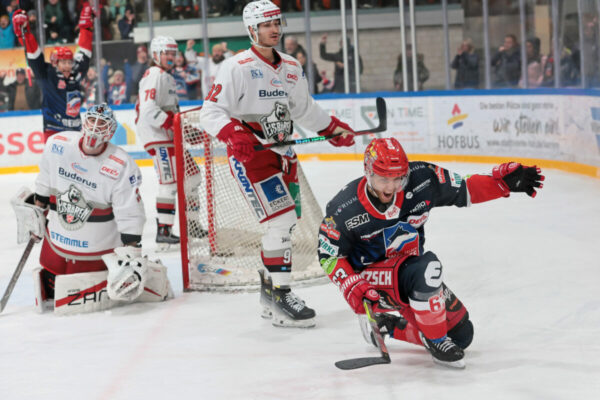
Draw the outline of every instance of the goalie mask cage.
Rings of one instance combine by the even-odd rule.
[[[266,228],[265,224],[260,224],[243,195],[237,182],[230,173],[226,145],[203,131],[199,123],[199,108],[177,113],[174,120],[174,134],[180,230],[182,273],[184,291],[249,291],[259,288],[259,277],[257,270],[262,267],[261,256],[261,240]],[[301,202],[301,218],[297,222],[292,234],[292,281],[296,284],[317,282],[325,276],[319,265],[317,255],[318,240],[317,235],[323,214],[312,192],[300,165],[298,167]],[[209,232],[207,236],[199,239],[200,228]]]

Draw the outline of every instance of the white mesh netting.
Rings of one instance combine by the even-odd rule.
[[[184,179],[178,179],[179,211],[186,221],[180,219],[182,243],[182,265],[184,269],[184,289],[189,290],[213,290],[222,291],[255,290],[259,283],[257,269],[263,265],[260,258],[262,236],[266,227],[258,223],[254,213],[250,208],[236,181],[231,175],[226,152],[226,145],[202,132],[198,119],[199,109],[180,113],[180,126],[175,135],[181,134],[181,140],[176,140],[176,146],[181,146],[182,156],[177,157],[178,172],[183,171]],[[299,164],[298,169],[302,209],[302,216],[292,233],[292,278],[295,285],[320,281],[325,276],[317,261],[317,232],[323,216]],[[208,237],[198,238],[200,229],[208,230]],[[186,284],[186,267],[190,282]],[[182,227],[187,224],[187,233]]]

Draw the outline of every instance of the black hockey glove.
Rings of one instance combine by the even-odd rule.
[[[531,197],[535,197],[537,193],[535,188],[543,189],[543,182],[545,178],[541,173],[541,169],[536,166],[524,166],[520,163],[510,162],[494,167],[492,174],[494,178],[503,181],[511,192],[524,192]]]

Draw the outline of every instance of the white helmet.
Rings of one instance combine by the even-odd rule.
[[[114,134],[117,128],[117,122],[111,109],[105,102],[101,104],[92,106],[84,113],[82,120],[83,142],[88,148],[95,149],[99,147],[105,143],[110,141]]]
[[[176,41],[172,37],[164,36],[157,36],[152,39],[150,46],[150,53],[153,60],[156,64],[160,66],[160,53],[168,51],[177,51],[178,47]]]
[[[274,20],[280,20],[282,26],[286,26],[285,18],[282,16],[280,8],[270,1],[266,0],[261,0],[257,1],[252,1],[245,6],[243,10],[243,22],[251,41],[254,45],[258,45],[253,36],[249,28],[252,27],[253,31],[258,35],[258,25],[261,23]]]

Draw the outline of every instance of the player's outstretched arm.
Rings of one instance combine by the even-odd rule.
[[[78,50],[84,54],[88,59],[92,57],[92,51],[93,33],[95,13],[89,3],[90,2],[85,2],[82,7],[79,21],[78,26],[80,32],[78,40]]]
[[[535,197],[537,193],[535,189],[541,189],[545,178],[541,173],[541,169],[536,166],[525,166],[519,163],[514,162],[510,162],[494,167],[491,176],[485,175],[473,175],[467,179],[467,186],[472,204],[488,201],[502,197],[508,197],[511,192],[525,192],[531,197]]]

